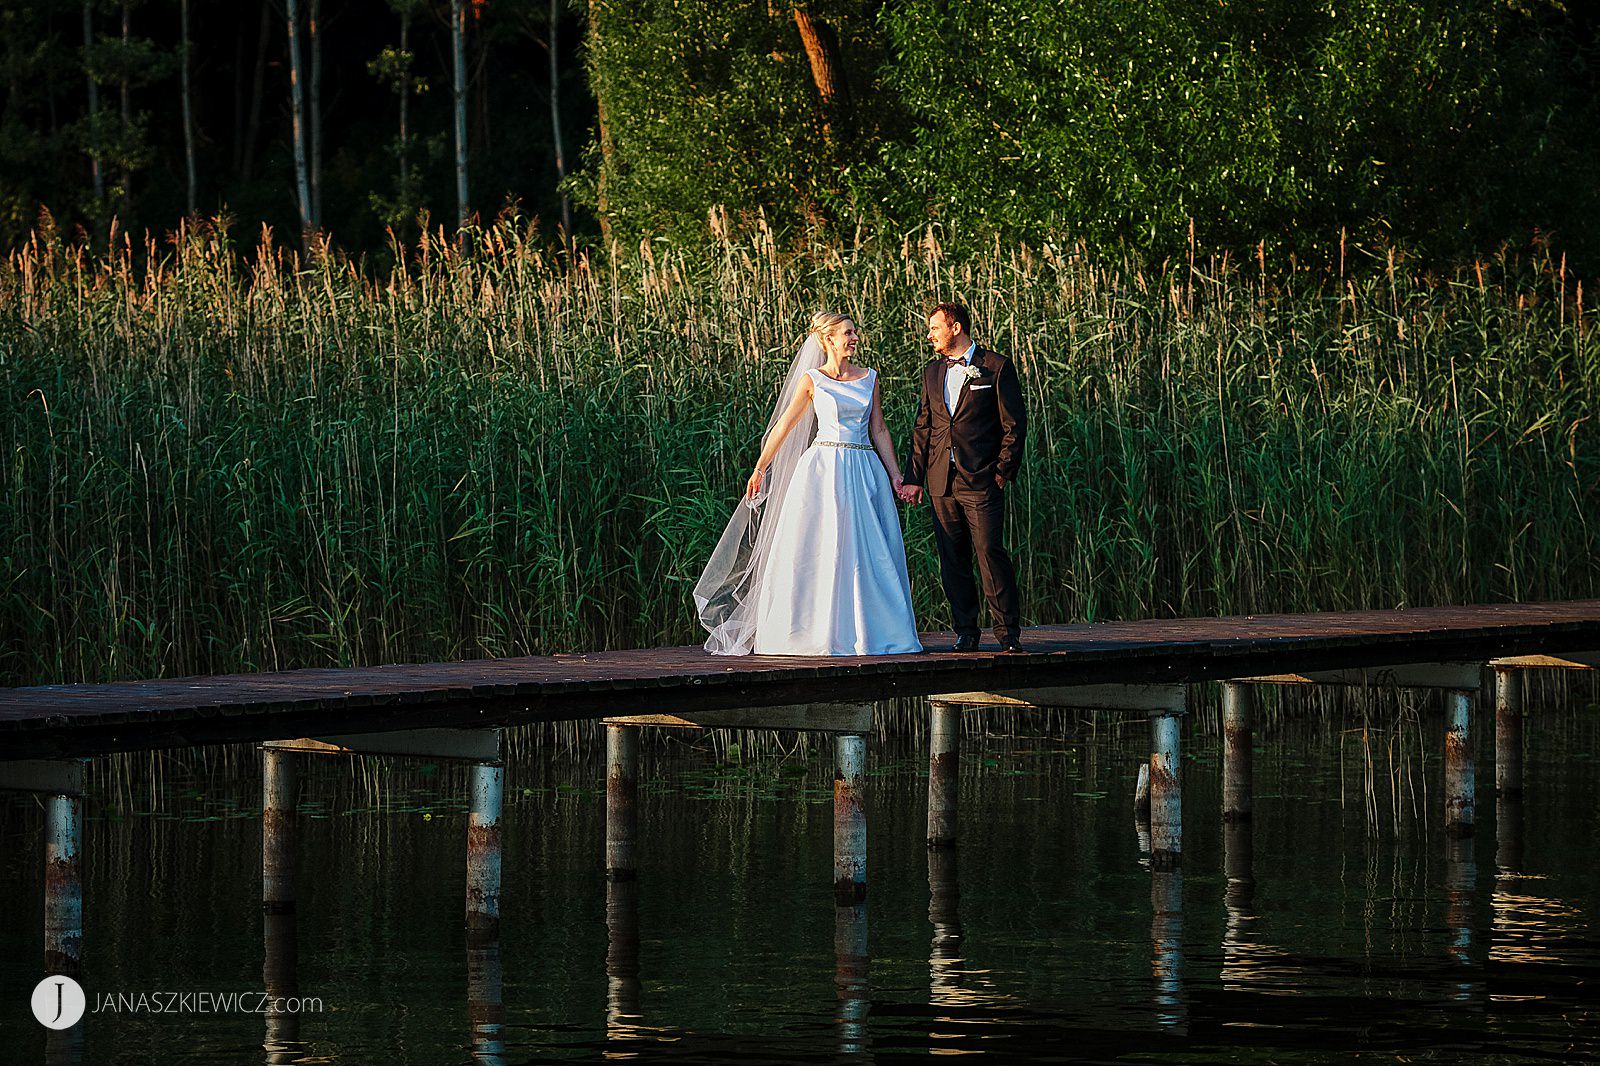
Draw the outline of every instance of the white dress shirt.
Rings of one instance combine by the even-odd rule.
[[[959,400],[961,390],[966,381],[965,375],[947,371],[944,383],[944,395],[948,411],[953,415]],[[976,348],[975,340],[960,357],[966,365],[970,365]],[[956,370],[953,364],[947,364],[950,371]]]

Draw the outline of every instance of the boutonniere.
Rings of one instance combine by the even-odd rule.
[[[966,364],[953,369],[958,373],[969,383],[983,375],[982,369],[974,365]]]

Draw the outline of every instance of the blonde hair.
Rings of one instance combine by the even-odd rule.
[[[830,311],[819,311],[812,316],[808,334],[820,335],[828,333],[841,324],[847,322],[853,321],[850,316]]]
[[[842,324],[855,322],[851,316],[831,311],[819,311],[813,315],[807,335],[816,335],[826,352],[828,346],[825,338]]]

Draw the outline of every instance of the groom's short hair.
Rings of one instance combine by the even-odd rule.
[[[970,333],[970,316],[966,307],[960,303],[950,302],[941,302],[934,306],[930,314],[943,313],[948,320],[960,326],[962,333]]]

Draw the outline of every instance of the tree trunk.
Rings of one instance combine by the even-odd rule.
[[[399,103],[399,133],[398,152],[400,197],[404,203],[408,195],[409,161],[409,98],[411,94],[413,81],[409,61],[402,82]],[[400,50],[402,54],[409,56],[409,29],[412,11],[408,8],[401,12]]]
[[[258,45],[254,72],[249,121],[244,143],[242,162],[239,174],[240,184],[248,184],[252,177],[256,148],[259,137],[261,107],[264,93],[264,81],[271,27],[269,0],[262,0],[259,27]]]
[[[59,134],[59,126],[57,102],[57,85],[55,81],[56,64],[48,64],[45,69],[45,85],[50,137],[53,141]],[[51,40],[55,39],[54,8],[47,11],[47,35]]]
[[[475,134],[469,141],[469,145],[475,146],[481,158],[492,158],[491,123],[489,81],[487,72],[489,41],[489,35],[481,32],[476,36],[479,53],[469,79],[469,86],[476,86],[476,105]]]
[[[601,164],[596,183],[596,207],[603,243],[609,248],[613,241],[612,227],[609,211],[608,181],[614,155],[614,143],[609,122],[604,85],[602,79],[591,79],[591,90],[595,98],[597,110],[597,124],[601,157]],[[588,0],[587,34],[591,42],[596,40],[600,31],[596,14],[597,0]]]
[[[103,203],[105,198],[104,179],[101,165],[98,120],[99,111],[98,90],[91,63],[91,54],[94,43],[92,15],[93,0],[83,0],[84,62],[87,85],[87,95],[89,130],[89,150],[94,196],[97,207]]]
[[[191,97],[190,50],[189,26],[190,0],[180,0],[181,43],[180,54],[181,105],[185,152],[186,192],[186,206],[188,217],[193,218],[197,213],[197,186],[193,119]]]
[[[321,228],[322,222],[322,119],[321,98],[322,44],[320,32],[320,0],[310,0],[308,8],[310,59],[308,128],[310,145],[309,186],[311,198],[310,218],[313,226]]]
[[[452,9],[451,30],[452,37],[456,189],[458,205],[458,229],[464,229],[469,221],[467,134],[467,86],[465,48],[465,6],[462,0],[451,0]]]
[[[231,172],[237,177],[242,165],[245,119],[245,82],[244,71],[245,49],[245,21],[240,12],[235,12],[238,16],[235,25],[236,34],[233,70],[234,94],[233,107]]]
[[[558,53],[558,32],[560,0],[550,0],[550,21],[548,39],[551,117],[553,143],[562,211],[563,243],[570,248],[572,239],[572,224],[569,197],[564,185],[567,174],[565,162],[560,110],[560,87]]]
[[[307,165],[303,93],[303,70],[298,26],[299,18],[299,0],[286,0],[286,24],[289,48],[293,153],[300,224],[303,236],[310,234],[312,226],[311,203]]]
[[[850,99],[844,64],[837,35],[831,26],[811,13],[804,3],[795,5],[794,16],[822,105],[824,135],[832,141],[835,126],[847,117]]]
[[[130,56],[131,32],[131,6],[128,0],[123,0],[121,7],[121,43],[122,49],[119,85],[123,143],[122,147],[123,163],[120,183],[122,206],[126,210],[131,196],[131,160],[129,156],[132,134],[131,88],[128,67]]]

